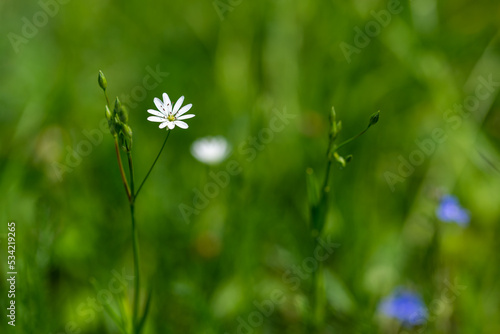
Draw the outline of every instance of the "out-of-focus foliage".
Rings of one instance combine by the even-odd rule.
[[[5,313],[8,301],[4,274],[7,270],[6,238],[8,221],[16,221],[17,293],[17,320],[15,330],[2,317],[0,332],[31,333],[118,333],[99,304],[107,294],[95,292],[90,282],[94,279],[106,290],[118,273],[133,273],[129,213],[116,162],[112,137],[103,131],[105,99],[97,83],[98,69],[106,74],[110,97],[118,96],[129,109],[129,123],[133,130],[136,178],[142,180],[167,134],[146,119],[154,99],[166,91],[174,101],[183,94],[197,117],[188,120],[189,130],[174,129],[162,155],[136,203],[144,291],[151,286],[154,292],[146,333],[304,333],[311,279],[306,260],[314,256],[310,247],[306,168],[323,176],[328,138],[328,115],[333,105],[342,124],[341,142],[365,128],[371,114],[381,109],[380,122],[359,139],[341,149],[341,155],[353,154],[353,159],[344,169],[334,168],[331,180],[330,208],[322,238],[338,245],[324,262],[326,291],[325,333],[397,333],[400,325],[377,314],[379,302],[400,286],[421,294],[430,315],[423,327],[424,333],[500,333],[500,301],[498,241],[500,237],[500,103],[497,98],[500,85],[500,2],[491,0],[461,1],[416,0],[397,4],[393,1],[217,1],[219,13],[211,0],[178,2],[102,1],[1,1],[0,86],[0,269],[0,304]],[[224,135],[232,145],[232,154],[221,164],[207,168],[190,155],[190,146],[198,137]],[[471,217],[468,227],[438,221],[434,212],[444,194],[455,194]],[[124,294],[114,293],[115,300],[131,299],[132,283]],[[198,210],[187,218],[179,208],[182,204]],[[212,175],[231,170],[227,182]],[[346,44],[352,52],[346,59]]]

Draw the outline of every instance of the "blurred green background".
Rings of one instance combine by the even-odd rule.
[[[421,293],[431,316],[421,333],[500,333],[500,260],[498,251],[500,206],[500,103],[497,98],[500,79],[500,3],[494,0],[458,1],[415,0],[398,4],[399,12],[377,26],[374,14],[389,8],[390,1],[222,1],[196,0],[187,2],[93,1],[2,1],[1,8],[0,118],[0,268],[7,273],[7,222],[16,221],[17,305],[16,328],[8,327],[5,315],[0,323],[0,333],[119,333],[103,310],[89,311],[88,300],[99,297],[90,283],[92,277],[105,287],[114,276],[113,271],[133,273],[129,211],[117,167],[112,137],[101,130],[105,100],[96,80],[99,68],[107,75],[109,98],[129,96],[130,124],[134,132],[133,154],[137,180],[142,180],[167,134],[146,120],[154,99],[166,91],[174,101],[183,94],[197,117],[188,120],[189,130],[175,128],[159,161],[136,203],[144,288],[153,287],[153,302],[145,333],[305,333],[310,276],[303,278],[296,290],[283,278],[286,271],[311,256],[305,170],[310,167],[323,176],[328,135],[328,114],[333,105],[343,123],[342,140],[364,129],[372,112],[381,110],[380,122],[366,134],[340,151],[355,157],[345,169],[332,169],[330,211],[323,237],[340,245],[325,262],[327,302],[324,333],[402,333],[402,328],[376,315],[379,301],[400,285]],[[225,170],[228,161],[237,160],[242,170],[187,224],[179,209],[179,204],[193,205],[194,189],[204,190],[210,170],[190,155],[190,144],[199,137],[223,134],[234,148],[230,157],[211,171]],[[455,194],[472,216],[467,228],[438,222],[434,214],[440,195]],[[252,329],[240,327],[276,289],[286,297]],[[276,114],[284,110],[295,117],[266,143],[251,144]],[[68,154],[79,147],[87,153],[70,170],[61,173],[55,166],[68,166]],[[450,302],[441,301],[448,281],[464,286]],[[5,314],[8,303],[6,279],[0,279],[0,304]],[[155,69],[163,73],[153,89],[155,80],[143,81]],[[443,129],[446,137],[438,143],[432,139],[435,128]],[[470,112],[460,113],[453,105],[471,103]],[[340,45],[357,47],[347,58]],[[418,163],[405,170],[402,163],[412,159]],[[81,147],[91,132],[95,143]],[[359,30],[371,29],[371,36],[359,37]],[[485,89],[481,78],[495,82]],[[258,154],[249,160],[248,148]],[[427,143],[427,153],[422,151],[421,142]],[[131,300],[132,284],[125,295]]]

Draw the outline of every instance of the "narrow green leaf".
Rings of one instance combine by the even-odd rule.
[[[129,323],[128,320],[128,315],[125,307],[124,300],[124,295],[123,293],[119,295],[113,295],[116,303],[118,305],[121,317],[122,325],[126,329]]]
[[[142,316],[138,324],[136,331],[137,334],[140,334],[147,318],[148,312],[149,312],[152,295],[152,289],[153,288],[149,289],[148,295],[144,309],[143,315]]]
[[[108,303],[103,303],[103,306],[105,310],[113,321],[117,326],[123,334],[128,334],[128,332],[122,322],[123,321],[112,308]],[[101,290],[97,280],[91,278],[90,282],[94,288],[97,294]]]

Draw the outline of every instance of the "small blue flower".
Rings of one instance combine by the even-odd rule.
[[[404,326],[409,327],[424,324],[427,320],[427,309],[423,301],[419,295],[411,291],[400,288],[398,288],[390,295],[381,301],[378,307],[378,312],[388,317],[398,319]]]
[[[439,219],[444,222],[454,222],[462,226],[466,226],[470,223],[470,218],[469,211],[461,207],[458,199],[454,196],[450,195],[446,195],[441,198],[439,206],[436,210],[436,214]]]

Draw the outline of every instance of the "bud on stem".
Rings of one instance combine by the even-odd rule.
[[[99,69],[98,78],[98,82],[100,87],[105,91],[107,87],[107,81],[102,71],[100,70]]]
[[[118,97],[117,97],[115,101],[114,112],[119,118],[121,122],[126,123],[128,122],[128,112],[125,107],[125,106],[122,105]]]
[[[377,112],[371,115],[369,120],[369,124],[368,127],[369,127],[376,124],[377,123],[379,119],[380,111],[377,111]]]
[[[112,115],[111,111],[110,111],[108,106],[106,104],[105,109],[105,116],[108,121],[108,122],[112,120]]]

